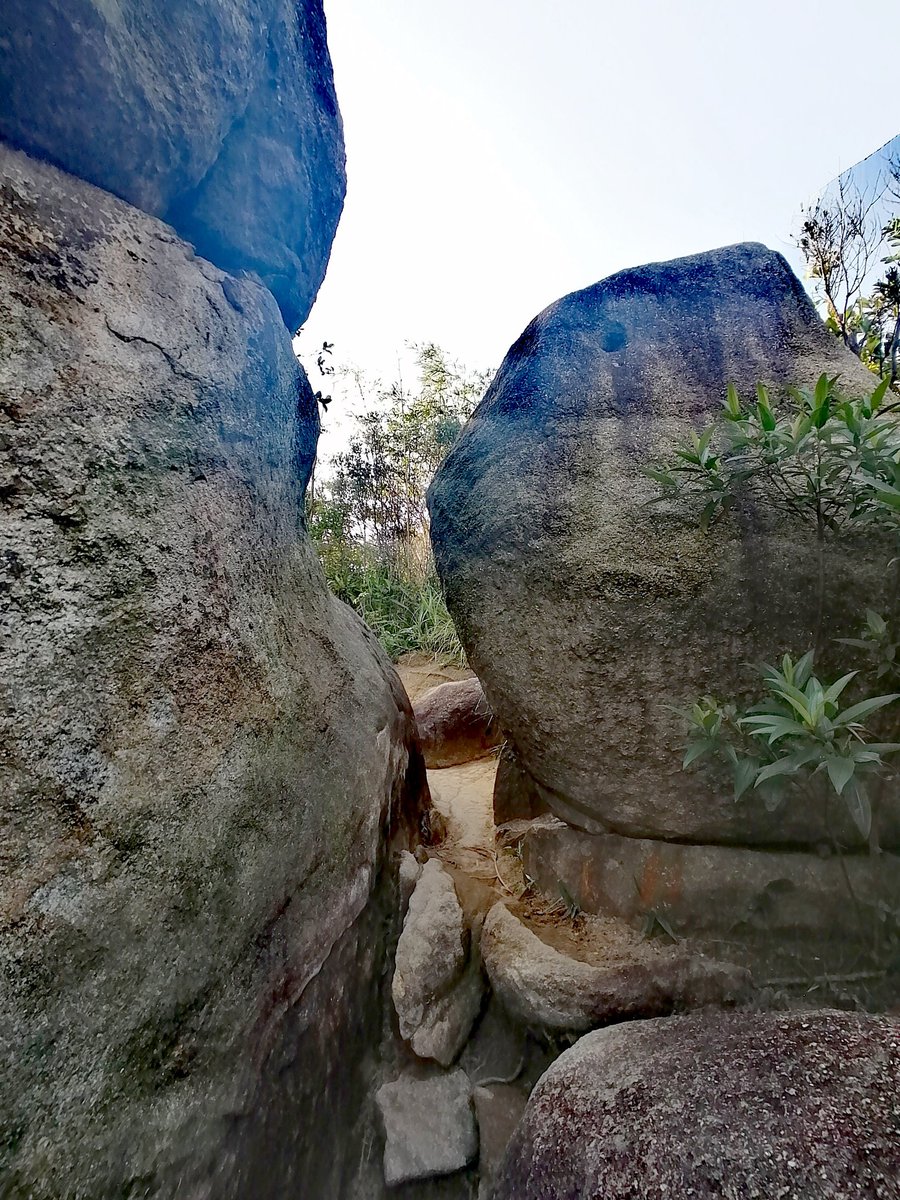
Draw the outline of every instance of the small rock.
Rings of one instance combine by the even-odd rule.
[[[472,1088],[463,1070],[456,1071],[425,1080],[404,1076],[382,1086],[376,1094],[376,1101],[385,1129],[384,1174],[388,1186],[411,1180],[446,1174],[462,1169],[475,1159],[478,1151],[478,1137],[472,1105]]]
[[[441,768],[461,764],[483,757],[493,748],[501,744],[504,738],[497,726],[479,680],[474,678],[448,682],[428,691],[415,702],[413,708],[426,763],[429,768]]]
[[[447,1067],[458,1055],[480,1010],[484,988],[479,961],[476,956],[469,957],[469,933],[452,879],[436,858],[425,864],[412,895],[397,948],[392,993],[401,1035],[420,1057],[432,1058]]]
[[[548,1032],[581,1031],[627,1018],[658,1016],[679,1008],[734,1003],[750,992],[750,973],[730,963],[715,962],[688,951],[659,952],[642,961],[619,961],[600,967],[573,958],[549,946],[498,901],[486,918],[482,940],[483,962],[497,998],[509,1014],[527,1026]]]

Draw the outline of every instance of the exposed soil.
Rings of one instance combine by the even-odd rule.
[[[443,819],[445,835],[434,851],[453,875],[462,904],[470,913],[485,912],[499,899],[544,942],[570,957],[598,966],[650,961],[672,954],[672,944],[666,936],[649,939],[623,921],[591,915],[575,909],[564,896],[553,897],[537,890],[525,877],[516,846],[529,822],[513,822],[498,829],[493,822],[493,790],[500,748],[485,757],[466,764],[427,771],[433,806]],[[424,655],[405,655],[396,668],[412,701],[429,689],[449,680],[471,677],[472,671],[445,665]]]

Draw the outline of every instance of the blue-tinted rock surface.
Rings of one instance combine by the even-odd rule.
[[[345,177],[342,125],[335,95],[321,0],[165,0],[151,5],[139,0],[6,0],[0,12],[0,137],[170,223],[199,253],[227,271],[253,271],[274,294],[287,324],[293,331],[305,320],[323,278],[344,197]]]
[[[625,271],[556,302],[535,318],[509,352],[481,404],[440,468],[428,495],[435,557],[451,613],[517,767],[554,814],[591,832],[676,840],[793,846],[828,843],[834,833],[851,846],[863,843],[841,800],[826,817],[825,808],[791,803],[770,814],[754,794],[735,804],[729,781],[719,788],[681,769],[683,724],[668,706],[685,706],[701,695],[744,698],[754,682],[745,664],[807,649],[815,636],[819,566],[815,536],[750,504],[704,533],[695,512],[680,502],[648,506],[657,491],[643,470],[718,411],[728,382],[753,395],[756,383],[810,385],[822,371],[840,375],[851,389],[872,390],[873,376],[828,332],[783,257],[757,244],[745,244]],[[827,548],[822,629],[851,636],[865,607],[888,607],[892,594],[881,548],[842,544]],[[880,815],[882,845],[900,845],[900,814],[893,803]],[[838,659],[830,641],[820,664],[826,678]]]

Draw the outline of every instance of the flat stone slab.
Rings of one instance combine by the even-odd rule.
[[[559,896],[561,883],[583,911],[641,922],[656,913],[678,934],[744,937],[812,937],[826,941],[870,936],[881,904],[900,909],[900,857],[889,854],[830,855],[716,845],[697,845],[584,833],[552,819],[543,819],[530,827],[521,844],[524,870],[547,894]]]
[[[472,1101],[472,1086],[464,1071],[456,1071],[429,1079],[420,1079],[404,1076],[382,1086],[376,1094],[376,1102],[383,1122],[385,1134],[384,1173],[386,1183],[391,1186],[413,1180],[448,1174],[462,1169],[475,1159],[478,1152],[478,1136]]]

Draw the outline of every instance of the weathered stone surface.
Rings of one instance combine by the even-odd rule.
[[[502,742],[503,738],[485,698],[480,681],[476,677],[459,681],[451,681],[431,689],[414,702],[413,708],[426,765],[430,768],[441,768],[461,764],[483,757]]]
[[[525,1065],[527,1050],[527,1038],[521,1027],[510,1020],[496,997],[491,995],[482,1018],[472,1033],[460,1057],[459,1064],[466,1072],[474,1085],[488,1085],[496,1083],[512,1083],[520,1076]]]
[[[675,1196],[732,1200],[797,1196],[809,1200],[892,1200],[900,1194],[900,1022],[895,1018],[824,1011],[786,1014],[706,1014],[626,1024],[588,1034],[556,1060],[539,1083],[509,1147],[495,1194],[496,1200],[545,1200],[577,1197],[581,1200],[664,1200]]]
[[[495,1084],[487,1086],[476,1086],[472,1092],[478,1126],[479,1148],[479,1200],[490,1197],[495,1176],[503,1160],[507,1146],[524,1112],[527,1101],[526,1090],[507,1084]]]
[[[543,1032],[582,1031],[627,1018],[657,1016],[677,1009],[716,1004],[733,1004],[749,995],[749,972],[731,964],[712,961],[688,951],[647,952],[640,960],[611,962],[603,967],[577,960],[546,944],[499,901],[486,917],[482,938],[483,961],[495,995],[510,1015],[527,1026]]]
[[[707,693],[744,698],[753,681],[744,664],[807,648],[813,642],[818,570],[816,538],[747,506],[703,533],[694,510],[676,503],[647,506],[657,492],[642,470],[717,410],[730,380],[749,395],[757,382],[808,385],[823,371],[840,374],[848,387],[871,389],[871,377],[825,328],[782,257],[750,243],[626,271],[556,302],[535,319],[512,348],[481,404],[439,470],[429,495],[436,563],[467,654],[519,762],[556,816],[589,830],[677,840],[800,845],[829,841],[827,814],[797,803],[770,815],[754,793],[735,804],[729,784],[681,771],[682,727],[670,709]],[[852,633],[866,604],[886,610],[894,599],[881,554],[869,554],[868,543],[828,548],[823,626],[837,636]],[[829,823],[848,844],[861,843],[842,802],[835,800]],[[900,812],[895,802],[881,817],[881,845],[900,846]],[[827,678],[839,649],[832,645],[821,664]]]
[[[321,0],[167,0],[150,6],[139,0],[6,0],[0,19],[0,137],[166,220],[204,256],[228,271],[254,271],[272,291],[290,328],[295,330],[307,316],[324,274],[345,191],[343,135],[334,89]]]
[[[407,850],[402,850],[398,870],[398,881],[400,914],[401,920],[405,917],[411,897],[421,875],[422,867],[411,852]]]
[[[524,870],[543,890],[555,895],[561,880],[582,910],[639,922],[651,914],[661,915],[678,934],[801,940],[814,936],[819,942],[840,937],[867,940],[874,928],[881,905],[900,911],[900,859],[895,855],[849,854],[842,856],[736,847],[682,844],[607,835],[590,835],[557,821],[536,822],[521,841]]]
[[[501,825],[514,820],[524,820],[536,818],[547,812],[548,808],[527,772],[521,767],[511,744],[506,742],[500,754],[493,792],[493,812],[495,824]]]
[[[381,1087],[375,1096],[385,1128],[384,1175],[388,1185],[450,1173],[462,1169],[477,1156],[478,1138],[473,1109],[471,1084],[463,1071],[457,1071],[425,1080],[406,1075]]]
[[[296,1013],[305,1010],[295,1056],[322,1087],[321,1112],[334,1101],[335,1064],[360,1051],[339,1015],[369,1003],[382,965],[354,940],[383,861],[385,837],[418,820],[419,771],[411,713],[393,671],[362,622],[330,595],[302,523],[302,500],[317,435],[316,406],[271,295],[255,281],[234,279],[199,258],[162,223],[61,172],[0,147],[0,443],[2,447],[0,632],[3,663],[0,901],[0,1104],[4,1128],[0,1192],[12,1196],[200,1195],[215,1172],[217,1197],[230,1194],[221,1176],[223,1147],[257,1095],[259,1071]],[[345,1130],[330,1128],[327,1147],[313,1121],[294,1130],[297,1162],[333,1153]],[[353,1069],[340,1077],[352,1092]]]
[[[424,1058],[433,1058],[446,1067],[459,1053],[480,1010],[484,988],[478,954],[470,952],[470,936],[451,876],[437,859],[430,859],[424,866],[411,898],[397,947],[392,990],[401,1036],[409,1041],[415,1053]]]

